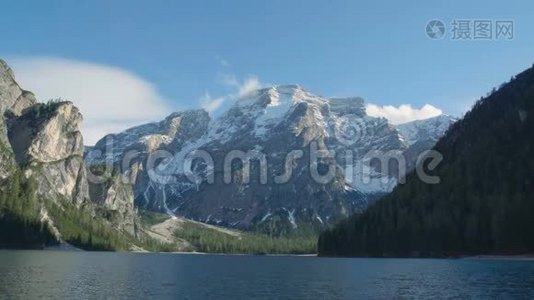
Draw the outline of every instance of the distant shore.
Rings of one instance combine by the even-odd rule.
[[[151,253],[166,254],[195,255],[209,255],[232,256],[266,256],[295,257],[316,257],[319,255],[315,254],[260,254],[238,253],[218,253],[198,252],[194,251],[190,252],[183,252],[179,251],[173,252],[164,252],[132,251],[132,253]]]
[[[533,254],[511,255],[477,255],[467,256],[445,257],[362,257],[349,257],[327,256],[323,256],[326,258],[371,258],[378,259],[382,258],[389,259],[400,259],[404,258],[409,259],[419,258],[424,259],[448,259],[471,260],[498,260],[521,261],[534,261],[534,252]],[[317,254],[309,253],[311,254],[261,254],[239,253],[213,253],[192,251],[190,252],[179,251],[171,252],[155,252],[147,251],[138,247],[137,249],[130,251],[102,251],[105,252],[120,252],[127,253],[150,254],[166,254],[171,255],[175,254],[184,255],[208,255],[231,256],[264,256],[277,257],[275,256],[284,257],[322,257]],[[77,248],[67,243],[63,243],[57,246],[51,246],[39,249],[16,249],[0,248],[0,250],[28,250],[51,251],[68,251],[81,252],[101,252],[99,251],[88,251]]]
[[[507,260],[528,261],[534,261],[534,254],[526,254],[522,255],[484,255],[468,256],[461,258],[464,259],[487,260]]]

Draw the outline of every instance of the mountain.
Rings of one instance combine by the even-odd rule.
[[[397,125],[396,128],[400,133],[408,145],[411,146],[419,142],[432,142],[435,144],[445,133],[448,129],[457,119],[447,115],[443,114],[438,116],[427,119],[414,121]]]
[[[124,236],[137,236],[133,191],[131,185],[122,184],[116,174],[100,174],[101,183],[94,180],[90,184],[87,175],[87,167],[83,159],[84,147],[80,126],[83,114],[69,101],[51,101],[47,103],[37,103],[32,93],[21,89],[15,80],[14,74],[4,61],[0,60],[0,235],[0,248],[40,248],[61,242],[67,242],[82,248],[108,250],[130,248]]]
[[[417,167],[438,178],[440,182],[430,182],[416,172],[409,173],[405,184],[397,186],[393,192],[369,206],[365,212],[357,214],[321,235],[318,244],[319,254],[325,256],[451,256],[481,254],[521,254],[534,252],[534,199],[532,195],[534,180],[534,141],[532,133],[534,129],[534,67],[523,72],[478,102],[462,119],[455,123],[437,143],[433,150],[442,155],[443,161],[436,166],[429,159]],[[408,139],[418,126],[405,126],[399,130],[408,132]]]
[[[390,124],[386,119],[371,117],[366,114],[364,101],[360,98],[327,98],[310,93],[298,85],[282,85],[257,90],[239,99],[223,114],[213,120],[203,109],[174,113],[160,122],[142,125],[103,138],[84,155],[87,165],[104,165],[111,162],[133,186],[138,207],[181,216],[207,223],[236,228],[264,232],[273,235],[285,235],[294,232],[318,232],[355,212],[362,211],[375,196],[391,191],[404,174],[403,167],[378,167],[373,159],[386,160],[407,155],[407,168],[412,168],[419,153],[430,148],[453,119],[447,116],[397,127]],[[408,135],[404,138],[401,133],[405,127]]]

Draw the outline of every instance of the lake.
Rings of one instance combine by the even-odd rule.
[[[505,298],[534,299],[534,261],[493,260],[417,259],[368,259],[297,257],[201,255],[49,251],[0,251],[0,299],[64,298],[73,299],[149,299],[283,299],[428,298]]]

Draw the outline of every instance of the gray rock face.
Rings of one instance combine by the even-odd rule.
[[[0,111],[2,115],[0,122],[1,127],[0,140],[2,147],[1,155],[8,159],[2,159],[1,173],[6,176],[13,167],[22,167],[26,175],[34,177],[38,184],[38,193],[42,196],[54,200],[62,197],[70,200],[77,204],[85,203],[88,199],[88,192],[83,159],[83,140],[79,128],[82,117],[77,108],[68,102],[43,104],[37,103],[32,93],[22,90],[16,82],[13,73],[4,61],[0,61]]]
[[[72,156],[83,156],[83,139],[79,128],[82,120],[82,116],[76,107],[70,102],[53,102],[46,104],[38,103],[24,111],[23,114],[13,119],[10,123],[10,140],[17,157],[18,164],[27,165],[33,162],[44,163],[50,163],[65,159]]]
[[[206,132],[210,119],[208,113],[202,110],[195,110],[185,112],[173,113],[160,122],[147,124],[135,127],[118,134],[111,134],[105,137],[87,152],[85,160],[88,167],[101,165],[111,162],[111,164],[123,167],[124,177],[116,175],[112,184],[107,186],[90,181],[91,198],[95,201],[102,204],[109,209],[117,212],[119,223],[122,223],[121,228],[131,233],[135,232],[135,213],[133,213],[134,205],[134,193],[137,197],[138,203],[144,201],[140,195],[145,195],[150,185],[150,179],[148,173],[143,170],[147,170],[148,156],[157,151],[171,151],[171,149],[181,148],[185,143],[194,141],[201,137]],[[123,160],[126,156],[127,160],[126,166],[122,166]],[[127,201],[123,199],[132,199]]]
[[[131,185],[123,182],[122,177],[115,173],[108,177],[102,183],[97,183],[89,180],[89,190],[91,201],[99,207],[105,208],[104,212],[102,212],[104,218],[105,218],[113,224],[114,228],[127,232],[136,237],[138,222],[136,212],[134,205],[134,193]],[[90,168],[88,172],[97,172]]]
[[[4,179],[9,176],[16,165],[14,154],[9,143],[7,131],[8,131],[4,116],[5,114],[18,115],[25,109],[35,103],[35,97],[31,93],[21,89],[16,82],[13,72],[4,61],[0,59],[0,141],[0,179]]]
[[[110,134],[100,140],[94,147],[92,153],[95,157],[90,156],[85,159],[89,162],[101,162],[103,158],[107,160],[118,161],[121,156],[126,152],[130,150],[136,150],[143,153],[150,153],[160,149],[171,149],[179,147],[185,142],[189,142],[198,138],[204,134],[210,121],[208,113],[202,110],[192,110],[194,111],[180,112],[171,114],[161,122],[146,124],[131,128],[123,132],[116,134]],[[105,157],[98,155],[99,149]]]
[[[88,189],[83,157],[83,139],[79,128],[82,118],[77,108],[71,102],[52,102],[47,104],[38,103],[24,110],[20,116],[13,117],[9,121],[9,140],[14,152],[17,163],[25,169],[27,176],[33,176],[38,181],[38,193],[50,199],[66,198],[78,205],[88,202]]]
[[[317,230],[366,207],[371,195],[390,191],[398,182],[400,168],[383,170],[373,165],[372,158],[405,153],[410,147],[397,128],[384,119],[371,117],[366,114],[364,101],[360,98],[340,98],[330,99],[311,94],[297,85],[277,86],[256,91],[240,99],[225,113],[211,121],[205,111],[192,111],[174,114],[161,122],[139,126],[102,139],[85,158],[92,164],[102,164],[107,160],[122,168],[122,172],[130,177],[135,187],[136,204],[141,207],[183,216],[205,222],[232,227],[269,231],[276,227],[291,231],[305,226]],[[251,155],[250,164],[233,158],[227,165],[228,155],[236,151]],[[159,149],[170,153],[149,168],[147,161]],[[331,150],[334,155],[313,159],[311,153],[325,153]],[[139,151],[134,160],[123,161],[132,149]],[[192,153],[206,153],[210,158],[189,159]],[[292,174],[287,180],[277,181],[287,170]],[[329,181],[322,182],[316,178],[331,173]],[[294,150],[302,154],[298,159],[289,159]],[[231,176],[231,183],[224,177],[228,172]],[[180,118],[178,122],[172,122],[176,117]],[[172,134],[167,133],[170,126]]]
[[[160,122],[141,125],[117,134],[111,134],[106,136],[87,152],[85,159],[86,163],[90,166],[95,165],[110,164],[119,166],[128,178],[128,181],[133,184],[135,194],[138,198],[137,201],[144,201],[138,195],[144,195],[150,185],[150,179],[147,172],[148,157],[157,151],[164,151],[171,153],[176,149],[180,149],[187,143],[191,143],[196,141],[206,133],[210,119],[209,114],[203,110],[194,110],[185,112],[173,113]],[[125,163],[122,158],[126,158]]]
[[[4,61],[0,59],[0,99],[3,99],[0,102],[0,112],[3,115],[6,111],[10,111],[19,116],[21,112],[26,108],[36,103],[34,95],[30,92],[22,90],[19,86],[15,80],[15,77],[12,71],[9,67]]]

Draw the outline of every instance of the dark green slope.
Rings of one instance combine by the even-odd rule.
[[[24,249],[28,248],[33,249],[38,249],[58,243],[47,223],[41,222],[39,214],[40,206],[36,197],[35,190],[35,183],[30,179],[26,179],[18,170],[14,170],[9,177],[0,183],[0,249],[7,248]]]
[[[406,184],[398,186],[395,190],[372,205],[362,214],[354,216],[321,235],[318,244],[319,254],[325,256],[445,256],[476,254],[511,254],[534,253],[534,69],[530,68],[476,103],[463,119],[454,124],[434,148],[442,154],[444,159],[436,169],[428,173],[441,177],[441,183],[433,185],[424,183],[413,173],[407,177]]]

